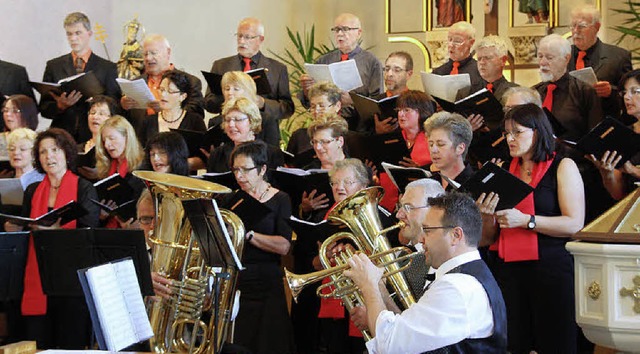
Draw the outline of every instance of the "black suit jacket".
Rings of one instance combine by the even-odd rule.
[[[473,52],[465,60],[460,61],[460,65],[458,69],[459,74],[466,73],[470,75],[470,82],[471,86],[481,84],[482,80],[483,80],[479,73],[477,66],[477,61],[473,57]],[[453,62],[450,58],[449,60],[437,68],[433,69],[432,73],[439,75],[449,75],[453,67]],[[461,90],[463,97],[471,93],[466,90]]]
[[[63,111],[60,111],[55,100],[52,96],[47,95],[41,97],[39,108],[42,116],[46,118],[52,119],[51,126],[61,128],[67,130],[79,143],[88,140],[91,136],[91,132],[89,131],[87,119],[89,106],[86,102],[87,97],[83,97],[73,106]],[[120,90],[115,80],[117,76],[116,64],[100,57],[93,52],[85,66],[85,72],[92,71],[103,86],[105,90],[104,94],[112,97],[118,101],[120,97]],[[43,82],[57,82],[62,79],[75,75],[76,73],[71,53],[50,60],[47,62],[43,77]]]
[[[0,60],[0,94],[8,96],[16,94],[23,94],[35,99],[33,91],[29,83],[29,78],[26,69],[22,66]]]
[[[200,79],[183,71],[186,75],[190,83],[191,89],[188,93],[183,108],[188,112],[198,115],[204,120],[204,99],[202,93],[202,85]],[[136,130],[139,138],[142,141],[144,122],[148,116],[146,109],[131,109],[128,113],[129,120]],[[148,82],[148,74],[143,74],[140,78],[144,79],[145,82]]]
[[[277,120],[283,119],[288,117],[294,112],[294,107],[289,88],[289,80],[287,68],[285,65],[258,52],[252,59],[251,64],[251,69],[263,68],[267,69],[267,75],[271,88],[271,94],[263,96],[265,103],[263,117],[267,116]],[[232,71],[243,71],[244,64],[239,54],[214,61],[210,72],[222,75],[227,72]],[[224,96],[214,94],[208,87],[205,99],[205,108],[212,113],[220,113],[222,104],[224,101]]]
[[[587,53],[584,59],[585,65],[592,67],[599,81],[606,81],[611,84],[612,90],[610,97],[606,98],[602,98],[602,106],[604,113],[613,117],[618,117],[623,106],[622,101],[618,94],[619,90],[618,85],[620,80],[624,74],[632,70],[631,56],[629,51],[616,46],[603,43],[598,39],[594,45],[586,51]],[[576,69],[576,62],[579,49],[574,45],[572,45],[572,55],[567,68],[568,72]]]

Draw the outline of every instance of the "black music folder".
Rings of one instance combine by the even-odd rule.
[[[502,128],[498,128],[488,131],[490,132],[474,132],[473,139],[469,151],[469,159],[472,161],[479,161],[484,164],[485,162],[489,161],[493,158],[498,158],[504,161],[510,161],[511,158],[507,141],[503,136]]]
[[[334,201],[328,173],[328,171],[324,170],[314,169],[305,171],[300,169],[279,167],[271,174],[274,180],[274,185],[288,194],[294,207],[300,204],[303,192],[311,193],[313,190],[317,190],[316,195],[325,194],[329,201],[329,205],[333,205]]]
[[[117,216],[121,221],[126,221],[132,218],[136,219],[137,213],[137,200],[131,200],[124,203],[113,208],[96,200],[91,199],[91,203],[92,202],[96,204],[102,209],[112,216]]]
[[[543,110],[547,118],[550,123],[553,130],[553,132],[556,137],[560,137],[564,135],[567,131],[567,129],[560,122],[551,111],[544,107]]]
[[[57,296],[72,297],[83,296],[82,288],[77,275],[77,270],[99,265],[119,259],[129,257],[133,259],[140,288],[143,295],[148,296],[154,295],[151,279],[151,274],[148,254],[143,230],[117,229],[84,228],[82,229],[62,229],[33,231],[34,244],[44,293],[51,296]]]
[[[636,133],[615,119],[607,117],[590,131],[590,132],[577,142],[576,148],[588,154],[593,154],[596,158],[600,159],[606,151],[615,151],[623,157],[615,167],[619,167],[635,155],[640,151],[640,134]]]
[[[255,82],[258,95],[267,95],[271,93],[271,87],[266,73],[268,69],[264,68],[258,68],[246,72]],[[209,72],[207,71],[201,71],[202,74],[207,82],[212,93],[218,95],[222,95],[222,91],[221,82],[223,75]]]
[[[223,195],[220,201],[221,208],[222,207],[229,210],[238,215],[244,223],[245,229],[247,231],[253,230],[272,210],[267,206],[254,198],[242,190],[238,190],[230,195]]]
[[[398,164],[405,157],[410,157],[410,152],[400,131],[386,134],[367,135],[358,133],[351,133],[347,135],[346,140],[350,156],[361,159],[362,161],[369,160],[376,164],[378,171],[382,170],[381,162],[386,162],[394,164]]]
[[[191,200],[183,200],[182,203],[186,214],[190,222],[198,243],[200,249],[200,253],[203,257],[207,265],[213,267],[233,267],[239,270],[244,269],[240,259],[242,255],[237,252],[234,242],[230,236],[219,209],[216,200],[204,199],[195,199]],[[246,235],[236,235],[234,236],[244,238]]]
[[[293,154],[287,151],[282,151],[284,156],[286,166],[296,168],[300,168],[302,169],[312,163],[317,158],[315,150],[311,148],[297,154]]]
[[[343,223],[338,223],[325,220],[316,223],[304,220],[291,216],[288,222],[292,229],[296,233],[297,237],[296,242],[312,243],[314,246],[318,242],[322,242],[330,236],[338,232],[352,232],[347,225]]]
[[[239,189],[239,186],[235,178],[235,177],[231,171],[225,172],[209,172],[195,178],[198,178],[215,183],[216,183],[229,188],[233,190]]]
[[[50,226],[56,223],[57,219],[61,219],[60,225],[64,225],[71,221],[78,219],[87,214],[87,210],[75,201],[71,201],[60,207],[55,209],[54,209],[36,218],[32,218],[5,214],[0,213],[0,217],[3,217],[13,224],[23,226],[33,224],[43,226]]]
[[[479,170],[460,186],[458,190],[469,192],[475,200],[483,193],[489,194],[491,192],[497,193],[500,197],[496,210],[500,210],[509,209],[514,207],[534,190],[531,186],[509,172],[493,163],[488,162]]]
[[[200,150],[201,148],[209,152],[211,146],[217,147],[221,145],[225,140],[226,135],[219,125],[216,125],[205,131],[198,131],[182,129],[170,129],[171,131],[179,133],[184,138],[189,150],[189,157],[195,157],[193,156],[201,157],[206,163],[207,159]]]
[[[444,99],[434,96],[433,97],[444,110],[449,112],[458,113],[466,117],[472,114],[479,114],[483,116],[486,121],[495,122],[501,122],[504,116],[503,108],[499,101],[495,98],[494,94],[485,88],[455,102],[450,102]]]
[[[101,200],[110,201],[108,200],[114,201],[117,205],[121,205],[131,200],[135,194],[132,188],[127,181],[116,172],[112,175],[94,183],[98,196]]]
[[[23,291],[24,274],[28,250],[28,239],[31,232],[16,232],[14,233],[0,233],[0,269],[3,269],[0,272],[0,302],[11,300],[21,300]]]
[[[397,99],[399,95],[395,95],[390,97],[386,97],[378,100],[352,92],[348,92],[353,100],[353,104],[361,119],[368,120],[373,119],[374,114],[378,114],[380,120],[386,119],[389,117],[397,117],[396,111],[395,111]]]
[[[61,80],[56,83],[40,82],[36,82],[30,81],[30,83],[42,96],[53,93],[57,95],[64,93],[69,93],[75,90],[80,92],[85,99],[87,99],[104,93],[105,90],[101,83],[93,72],[89,71],[89,72],[79,74]]]
[[[131,258],[127,258],[114,261],[93,267],[81,269],[77,271],[78,278],[83,290],[92,323],[93,330],[100,349],[115,352],[126,348],[134,344],[151,338],[154,334],[146,312],[144,301],[138,283],[135,266]]]
[[[77,165],[77,167],[85,167],[94,168],[96,165],[95,150],[95,146],[88,151],[86,152],[78,152],[78,156],[76,161]]]
[[[393,183],[398,189],[400,193],[404,193],[405,188],[409,183],[419,179],[426,178],[430,178],[434,175],[431,172],[421,168],[415,167],[405,167],[382,162],[382,166],[384,170],[388,175]]]

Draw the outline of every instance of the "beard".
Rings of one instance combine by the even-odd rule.
[[[542,81],[552,81],[553,79],[553,75],[549,72],[539,72],[540,76]]]

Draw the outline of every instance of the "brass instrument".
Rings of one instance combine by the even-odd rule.
[[[218,304],[213,304],[212,297],[211,280],[214,274],[211,268],[205,265],[200,255],[197,242],[192,235],[192,228],[182,205],[182,200],[199,199],[212,199],[214,195],[221,193],[231,193],[230,189],[214,183],[184,176],[148,171],[134,171],[133,174],[146,182],[155,200],[156,220],[153,232],[149,239],[153,246],[152,272],[157,272],[171,280],[172,298],[150,303],[148,313],[154,334],[150,341],[151,351],[158,353],[176,352],[203,353],[218,353],[221,349],[227,334],[236,287],[237,270],[231,267],[222,270],[230,275],[228,279],[221,280],[220,293]],[[241,254],[244,246],[244,226],[238,216],[228,210],[220,209],[225,224],[231,229],[230,234],[236,253]],[[208,324],[201,320],[203,314],[212,311],[212,306],[219,306],[220,314],[217,318],[212,314]]]
[[[321,280],[325,277],[330,276],[332,281],[319,287],[317,292],[319,297],[339,297],[349,312],[353,307],[363,304],[362,298],[356,286],[346,277],[342,273],[349,266],[345,263],[351,255],[350,250],[345,254],[341,254],[336,257],[337,266],[331,268],[330,261],[326,256],[327,247],[340,239],[348,239],[354,242],[358,250],[368,255],[371,260],[379,266],[386,268],[384,277],[388,279],[396,294],[405,309],[412,305],[415,301],[407,282],[402,272],[409,264],[402,267],[397,263],[413,258],[418,253],[411,253],[396,259],[395,253],[401,251],[409,251],[406,247],[391,248],[384,234],[394,229],[404,227],[403,221],[388,228],[382,229],[377,210],[378,204],[384,193],[382,187],[371,187],[357,192],[336,205],[328,216],[329,220],[342,222],[348,225],[353,233],[343,232],[336,233],[323,242],[320,248],[319,255],[324,270],[301,275],[292,273],[285,269],[285,275],[290,289],[295,300],[300,291],[307,285]],[[321,294],[321,289],[335,285],[335,290],[330,294]],[[370,339],[370,335],[363,330],[363,335],[366,341]]]

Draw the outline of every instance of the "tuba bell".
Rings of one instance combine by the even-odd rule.
[[[227,335],[236,288],[237,269],[231,267],[222,270],[230,275],[228,279],[221,280],[219,300],[217,304],[213,303],[211,286],[214,273],[210,267],[206,266],[202,258],[189,221],[182,205],[182,200],[199,199],[211,199],[218,194],[232,192],[227,188],[217,184],[184,176],[148,171],[133,171],[135,176],[145,181],[155,201],[156,221],[153,231],[148,240],[152,243],[153,255],[151,266],[153,272],[157,272],[171,280],[172,298],[148,303],[148,313],[154,334],[150,341],[151,350],[156,353],[183,352],[202,354],[220,352]],[[238,216],[226,209],[219,210],[225,223],[231,230],[230,235],[236,252],[241,256],[244,245],[244,226]],[[213,316],[213,306],[219,306],[219,316]],[[207,323],[202,318],[210,317]]]

